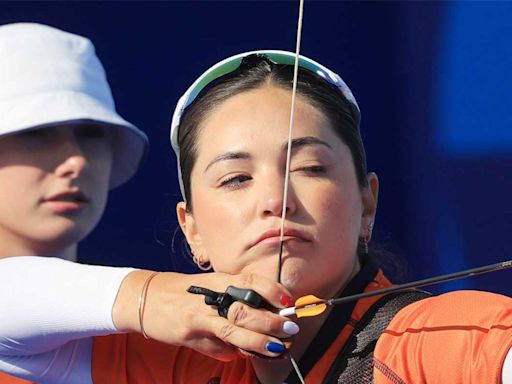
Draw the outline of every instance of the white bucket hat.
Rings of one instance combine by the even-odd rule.
[[[110,188],[115,188],[128,180],[137,172],[149,144],[146,135],[117,114],[109,85],[103,68],[89,39],[44,25],[32,23],[17,23],[0,26],[0,136],[16,133],[26,130],[45,128],[50,126],[89,123],[106,125],[115,129],[113,144],[113,159]]]

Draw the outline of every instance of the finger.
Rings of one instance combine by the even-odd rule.
[[[234,285],[239,288],[251,289],[257,292],[262,296],[275,308],[283,308],[293,302],[291,294],[284,286],[274,281],[259,275],[251,273],[252,274],[245,274],[236,276],[238,281]]]
[[[263,356],[263,355],[251,352],[246,351],[241,349],[238,349],[238,354],[242,356],[249,357],[257,357],[261,358],[268,359],[267,356]],[[284,345],[287,351],[290,349],[292,345],[292,341],[288,339],[289,340],[281,340],[281,341]],[[288,358],[286,353],[282,353],[281,355],[274,357],[271,358],[271,360],[275,360],[284,359]]]
[[[245,274],[233,275],[215,272],[216,273],[199,274],[189,275],[187,279],[187,286],[183,289],[185,290],[192,285],[204,287],[219,292],[224,292],[229,285],[239,288],[252,289],[258,293],[269,303],[276,308],[281,308],[293,306],[294,301],[290,293],[285,287],[271,279],[255,274]]]
[[[208,337],[204,337],[200,339],[196,339],[191,342],[187,344],[187,346],[203,354],[213,358],[220,361],[228,362],[233,360],[239,356],[239,350],[235,347],[220,340],[216,338]]]
[[[221,341],[243,350],[270,357],[276,357],[282,354],[286,349],[284,344],[277,338],[266,335],[263,335],[253,331],[239,327],[225,319],[221,317],[212,317],[209,321],[204,324],[204,327],[209,328],[210,332]]]
[[[259,333],[280,338],[288,338],[298,333],[300,329],[298,325],[286,318],[265,310],[252,308],[239,302],[234,302],[229,308],[227,318],[229,321],[237,326]]]

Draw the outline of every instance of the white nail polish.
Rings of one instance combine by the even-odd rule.
[[[291,321],[285,321],[283,325],[283,332],[291,336],[292,335],[294,335],[298,333],[300,329],[299,327],[295,322]]]

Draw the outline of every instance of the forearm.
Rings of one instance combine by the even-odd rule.
[[[72,340],[93,336],[118,332],[112,319],[112,309],[122,281],[133,269],[81,265],[53,258],[26,256],[28,257],[13,257],[0,260],[0,308],[0,355],[20,356],[38,354],[52,350],[61,346]]]

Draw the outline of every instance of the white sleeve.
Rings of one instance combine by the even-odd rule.
[[[133,269],[82,265],[55,258],[25,256],[0,259],[0,360],[2,364],[0,368],[8,373],[17,373],[24,368],[31,374],[30,378],[37,381],[41,376],[41,369],[52,367],[67,370],[69,366],[84,364],[70,355],[87,360],[90,367],[90,354],[85,353],[79,348],[87,341],[77,342],[76,340],[98,335],[108,334],[117,332],[112,319],[112,308],[122,281]],[[42,365],[46,360],[47,366],[36,366],[38,361]],[[63,371],[62,375],[70,375]]]

